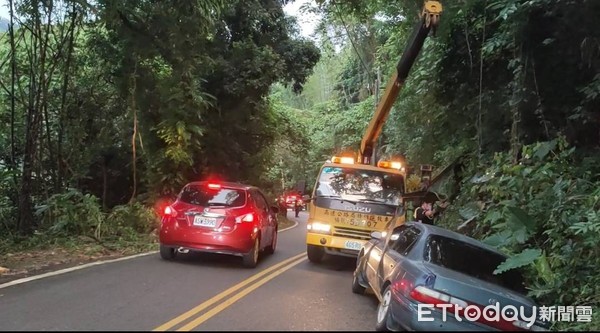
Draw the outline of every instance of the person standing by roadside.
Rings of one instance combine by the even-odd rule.
[[[439,216],[440,210],[433,209],[433,203],[425,200],[423,200],[420,207],[415,210],[414,215],[415,220],[425,224],[435,225],[434,221],[437,216]],[[447,206],[447,202],[443,202],[439,205],[441,209],[445,209]]]
[[[302,208],[302,201],[298,198],[296,198],[294,206],[295,213],[295,217],[299,217],[299,213]]]

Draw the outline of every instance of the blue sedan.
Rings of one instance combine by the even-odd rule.
[[[396,330],[473,330],[477,331],[516,330],[530,331],[547,330],[548,324],[538,318],[537,306],[526,294],[522,276],[518,270],[511,270],[495,276],[494,271],[507,257],[493,248],[466,236],[438,227],[415,222],[409,222],[394,228],[388,233],[373,232],[371,240],[364,245],[359,254],[356,269],[353,275],[352,291],[361,295],[369,287],[379,300],[376,328],[379,331]]]

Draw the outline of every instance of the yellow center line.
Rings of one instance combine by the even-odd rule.
[[[153,331],[165,331],[171,329],[171,328],[195,315],[224,298],[230,294],[243,287],[279,268],[301,257],[305,256],[304,252],[287,259],[260,272],[216,295],[210,299],[177,317],[160,326],[156,327]]]
[[[194,320],[183,326],[176,331],[190,331],[203,323],[215,315],[222,311],[254,290],[281,274],[295,266],[305,260],[306,260],[306,257],[303,257],[288,265],[279,269],[271,274],[270,274],[259,281],[248,287],[234,296],[230,298]]]

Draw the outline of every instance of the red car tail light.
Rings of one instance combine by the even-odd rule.
[[[252,213],[248,213],[240,216],[236,217],[235,221],[236,223],[249,222],[254,222],[255,218],[254,214]]]
[[[170,206],[166,206],[168,207],[165,207],[163,214],[166,217],[176,217],[177,215],[177,211]]]
[[[221,189],[221,185],[219,184],[209,183],[208,186],[208,188],[213,189]]]

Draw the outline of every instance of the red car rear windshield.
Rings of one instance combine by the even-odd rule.
[[[180,194],[179,200],[189,204],[201,206],[215,206],[238,207],[244,206],[246,202],[246,191],[241,189],[226,188],[212,189],[205,185],[189,185],[184,188]]]

